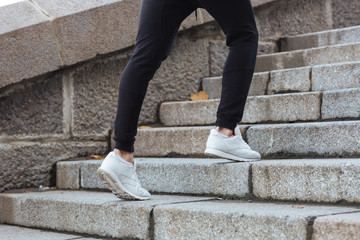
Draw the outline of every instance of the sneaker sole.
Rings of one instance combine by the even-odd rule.
[[[146,200],[150,199],[150,197],[144,198],[145,197],[140,197],[130,193],[124,189],[124,187],[117,181],[107,172],[104,170],[100,168],[98,169],[97,170],[97,174],[102,181],[103,181],[112,192],[115,196],[121,199],[132,200]]]
[[[243,162],[247,162],[258,161],[262,159],[250,159],[244,158],[227,153],[219,150],[213,149],[208,149],[208,147],[205,151],[205,153],[213,155],[224,158],[236,161]]]

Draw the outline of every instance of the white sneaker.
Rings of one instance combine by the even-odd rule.
[[[206,148],[205,153],[211,154],[216,156],[233,160],[238,161],[255,161],[261,159],[261,155],[257,152],[251,149],[250,147],[242,138],[238,125],[235,129],[235,136],[227,138],[222,137],[216,129],[212,129],[209,136],[206,144]]]
[[[129,165],[124,163],[119,160],[120,156],[113,152],[110,152],[104,160],[100,167],[97,171],[99,177],[117,197],[124,199],[135,200],[147,200],[151,196],[149,192],[142,188],[135,171],[136,170],[136,166]]]

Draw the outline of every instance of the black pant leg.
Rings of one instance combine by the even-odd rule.
[[[253,9],[250,0],[198,0],[201,4],[215,19],[219,24],[226,35],[226,43],[229,48],[229,53],[223,70],[222,91],[220,104],[217,113],[217,121],[215,125],[232,129],[241,121],[255,66],[258,43],[258,34]]]
[[[133,146],[137,132],[138,121],[142,104],[144,99],[149,82],[152,78],[164,59],[168,56],[176,34],[181,23],[190,13],[196,9],[196,6],[184,0],[143,0],[141,7],[138,33],[134,52],[130,60],[125,68],[120,80],[117,112],[114,127],[114,132],[115,148],[126,151],[133,152],[134,148]]]

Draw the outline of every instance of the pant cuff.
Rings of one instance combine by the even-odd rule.
[[[223,127],[227,128],[234,131],[235,127],[236,129],[237,123],[237,122],[225,120],[224,119],[220,119],[216,121],[216,126]]]
[[[134,152],[134,147],[131,143],[130,146],[128,143],[116,142],[115,143],[115,144],[114,148],[117,149],[129,152]]]

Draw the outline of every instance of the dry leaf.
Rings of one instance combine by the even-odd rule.
[[[149,126],[140,126],[137,128],[142,129],[152,128]]]
[[[91,155],[90,158],[99,159],[104,159],[104,158],[98,155]]]
[[[205,91],[201,91],[197,94],[191,94],[190,98],[192,101],[207,100],[209,99],[209,93],[208,95]]]

